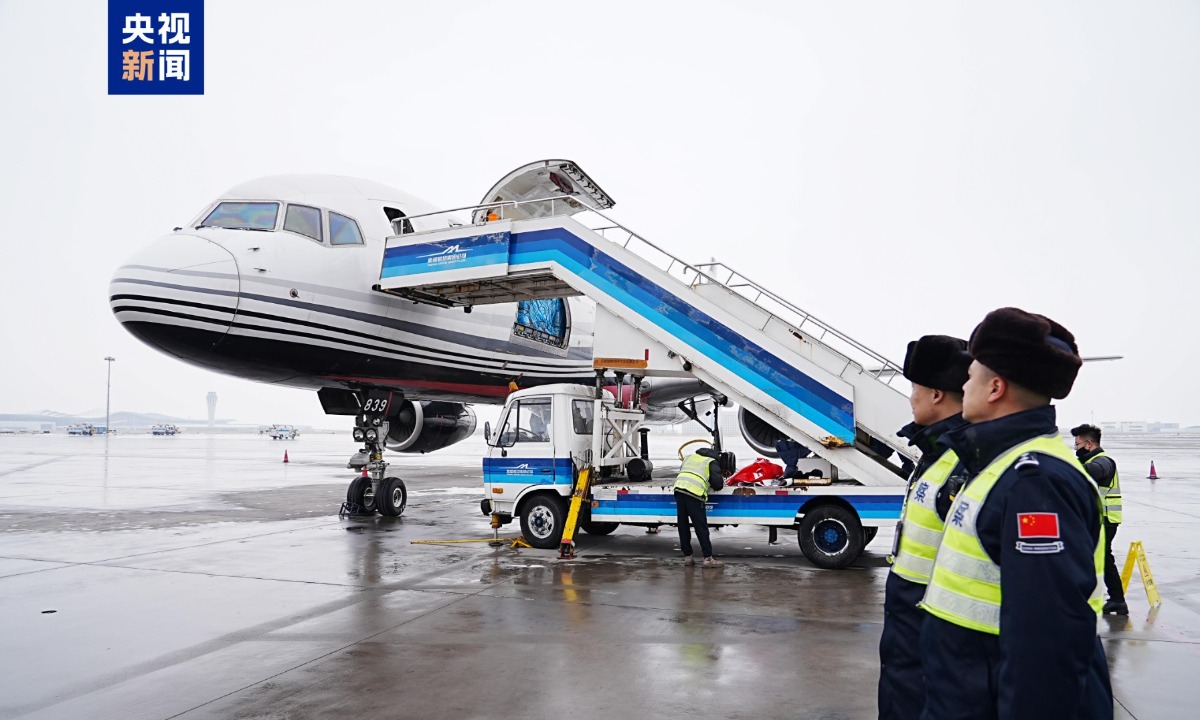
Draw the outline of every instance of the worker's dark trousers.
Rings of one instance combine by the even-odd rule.
[[[697,537],[704,557],[711,557],[713,553],[709,535],[704,501],[687,493],[676,492],[675,497],[677,505],[677,523],[680,541],[680,547],[685,556],[691,556],[693,552],[689,524],[689,520],[694,524]]]
[[[1104,578],[1110,601],[1119,602],[1125,601],[1120,572],[1118,571],[1112,549],[1113,540],[1120,525],[1105,521],[1104,525],[1105,537],[1105,555]]]
[[[885,585],[884,622],[879,649],[881,666],[878,693],[879,720],[917,720],[925,703],[925,681],[919,653],[920,632],[926,612],[917,607],[924,595],[927,586],[904,579],[891,571]]]

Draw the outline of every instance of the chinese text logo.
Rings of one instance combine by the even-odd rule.
[[[109,95],[164,94],[170,95],[203,94],[203,0],[109,0],[108,33]]]

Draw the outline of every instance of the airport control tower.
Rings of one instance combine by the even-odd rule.
[[[208,426],[210,431],[214,428],[215,420],[215,412],[217,401],[217,393],[211,390],[207,395],[208,417]]]

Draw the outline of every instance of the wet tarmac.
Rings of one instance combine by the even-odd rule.
[[[480,514],[479,437],[429,457],[390,456],[410,487],[409,507],[401,518],[339,519],[336,512],[352,474],[343,467],[354,446],[347,436],[307,435],[285,444],[256,436],[76,437],[0,435],[0,718],[681,718],[874,718],[882,596],[891,531],[883,530],[852,569],[816,570],[803,558],[790,532],[771,546],[762,528],[726,528],[713,535],[724,569],[683,568],[672,527],[655,536],[626,526],[607,537],[580,536],[579,560],[560,562],[553,551],[494,549],[483,543],[412,544],[419,541],[490,537],[487,519]],[[1127,519],[1118,536],[1119,561],[1132,540],[1143,540],[1165,605],[1151,611],[1138,579],[1129,590],[1130,617],[1101,619],[1120,718],[1192,718],[1200,701],[1200,439],[1142,438],[1105,442],[1121,467]],[[1153,459],[1163,479],[1143,479]]]

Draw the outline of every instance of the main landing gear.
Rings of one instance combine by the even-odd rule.
[[[372,516],[376,513],[391,517],[400,516],[404,511],[407,501],[407,489],[400,477],[386,476],[388,463],[383,460],[384,442],[388,434],[389,424],[384,413],[363,412],[357,416],[353,436],[356,441],[364,443],[363,447],[351,460],[349,466],[362,470],[362,474],[349,484],[345,501],[342,505],[340,515]]]

